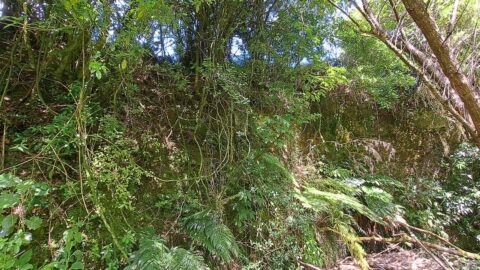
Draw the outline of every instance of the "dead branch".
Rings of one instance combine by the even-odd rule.
[[[316,266],[305,262],[301,260],[297,260],[298,262],[299,263],[304,266],[308,269],[315,270],[322,270],[322,268]]]
[[[480,255],[462,250],[455,249],[449,248],[436,244],[425,242],[421,242],[426,246],[433,249],[443,252],[458,256],[463,257],[470,259],[478,260],[480,259]],[[359,237],[358,240],[364,242],[373,241],[377,242],[392,243],[404,243],[409,242],[413,243],[416,241],[409,236],[404,233],[401,237],[395,238],[385,238],[378,236]]]

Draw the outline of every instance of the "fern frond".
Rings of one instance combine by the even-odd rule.
[[[133,261],[132,264],[127,267],[126,270],[149,270],[160,269],[166,265],[167,265],[170,259],[168,247],[164,245],[163,240],[156,236],[150,235],[141,238],[139,249],[135,252],[134,252],[132,257]]]
[[[365,252],[353,228],[351,227],[350,222],[352,222],[351,217],[348,219],[343,218],[347,216],[343,214],[343,208],[349,208],[354,210],[374,221],[379,223],[383,223],[382,219],[374,212],[354,197],[340,193],[335,193],[320,191],[314,188],[308,188],[302,192],[297,192],[296,197],[302,202],[304,206],[318,212],[328,213],[331,217],[332,226],[331,230],[335,231],[340,236],[347,246],[352,256],[356,259],[363,270],[369,269],[368,264],[365,258]]]
[[[205,264],[202,257],[182,248],[173,248],[171,251],[171,260],[169,269],[174,270],[204,270],[209,269]]]
[[[366,178],[366,181],[372,185],[374,185],[378,187],[382,187],[395,188],[397,189],[406,187],[402,183],[395,179],[391,177],[382,175],[371,175]]]
[[[335,193],[320,191],[314,188],[307,188],[304,192],[296,194],[296,197],[302,202],[305,207],[310,208],[318,212],[324,212],[329,211],[330,206],[331,207],[350,208],[356,211],[374,221],[379,223],[383,223],[382,219],[370,209],[364,205],[357,199],[353,197],[343,194],[339,193]]]
[[[361,187],[364,194],[365,201],[369,208],[373,210],[376,214],[382,217],[386,216],[393,217],[399,213],[400,208],[401,207],[393,203],[393,198],[390,194],[379,188],[373,187]]]
[[[339,222],[334,225],[335,230],[340,236],[347,246],[350,253],[358,262],[362,270],[368,270],[369,268],[368,262],[366,260],[365,256],[366,254],[356,234],[353,229],[349,226]]]
[[[209,269],[204,262],[202,257],[192,253],[190,251],[180,248],[174,248],[170,250],[163,242],[163,239],[157,236],[148,234],[141,238],[139,249],[133,253],[131,264],[124,269],[127,270],[156,270],[160,269],[171,270],[204,270]]]
[[[201,211],[184,219],[184,226],[187,232],[192,239],[198,242],[214,255],[218,256],[223,261],[228,262],[240,254],[240,250],[236,242],[234,237],[229,228],[222,224],[220,224],[209,214],[205,211]]]
[[[332,191],[332,192],[345,194],[351,196],[356,196],[359,192],[358,188],[358,184],[362,184],[361,179],[349,178],[344,179],[332,178],[320,178],[319,182],[316,186],[316,188],[326,192]]]

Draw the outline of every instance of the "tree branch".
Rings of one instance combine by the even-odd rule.
[[[331,0],[327,0],[328,2],[343,14],[357,27],[359,32],[363,33],[370,32],[368,31],[363,30],[361,26],[356,20],[352,18],[348,12],[347,12],[342,8],[336,4]]]
[[[480,255],[462,250],[453,249],[444,247],[433,243],[423,242],[424,245],[430,248],[436,249],[436,250],[447,253],[471,259],[478,260],[480,259]],[[384,238],[379,236],[375,236],[359,237],[358,240],[364,242],[371,241],[389,243],[395,243],[416,242],[409,236],[404,233],[401,237],[393,238]]]
[[[425,37],[428,43],[430,48],[435,56],[443,73],[448,79],[452,87],[457,93],[464,104],[467,111],[471,118],[476,131],[476,142],[480,141],[478,131],[480,131],[480,105],[476,98],[473,82],[469,81],[465,74],[460,70],[459,65],[456,59],[452,57],[451,50],[448,43],[443,43],[443,39],[434,20],[427,11],[423,2],[416,0],[402,0],[407,11],[421,31]]]

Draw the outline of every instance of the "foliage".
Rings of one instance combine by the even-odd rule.
[[[317,74],[310,72],[305,76],[306,83],[303,87],[305,92],[304,94],[304,98],[309,101],[314,102],[318,102],[322,98],[326,96],[327,92],[332,91],[340,84],[346,84],[349,82],[345,75],[346,70],[344,68],[328,66],[325,69],[324,74]],[[316,68],[313,64],[312,67],[307,68],[311,69],[315,71]]]
[[[368,269],[368,265],[365,258],[365,251],[359,242],[355,233],[347,217],[343,212],[344,208],[348,207],[366,216],[376,222],[381,222],[381,219],[371,210],[359,202],[356,198],[346,195],[320,191],[313,188],[308,188],[304,191],[296,195],[301,200],[304,206],[319,212],[327,214],[331,221],[331,229],[337,233],[347,245],[351,254],[357,259],[358,259],[362,269]]]
[[[308,188],[303,192],[297,196],[303,203],[307,207],[313,209],[317,211],[324,212],[329,211],[331,206],[341,209],[347,207],[357,211],[362,214],[366,216],[374,221],[381,222],[381,219],[371,210],[359,202],[356,198],[348,196],[343,194],[339,194],[321,191],[313,188]]]
[[[42,268],[46,270],[53,269],[60,269],[64,270],[69,269],[84,269],[83,256],[83,252],[79,249],[75,249],[76,246],[82,243],[82,236],[77,228],[67,229],[63,234],[63,244],[57,252],[55,260]]]
[[[104,1],[68,0],[58,1],[4,1],[6,16],[0,18],[0,264],[5,269],[226,269],[301,269],[301,261],[327,268],[342,256],[352,255],[366,268],[365,249],[357,238],[386,217],[404,214],[410,223],[426,228],[430,226],[451,235],[451,239],[474,250],[473,238],[478,235],[478,149],[464,144],[440,166],[442,154],[465,139],[450,120],[426,96],[410,95],[416,86],[414,76],[386,49],[373,39],[358,37],[328,4],[321,1]]]
[[[35,212],[46,206],[44,201],[49,192],[48,186],[42,183],[36,183],[32,181],[25,181],[11,174],[0,174],[0,202],[3,212],[9,208],[10,214],[6,215],[2,213],[1,217],[0,244],[0,263],[4,269],[34,269],[31,261],[33,254],[33,249],[32,244],[34,232],[42,228],[43,218],[35,214]]]
[[[398,211],[395,204],[393,204],[393,199],[392,195],[379,188],[375,187],[362,187],[362,191],[364,194],[365,201],[367,206],[375,212],[378,216],[383,217],[387,216],[391,217],[396,215]]]
[[[40,152],[50,156],[63,157],[68,157],[75,153],[75,149],[77,140],[75,125],[75,121],[73,118],[73,108],[70,107],[65,109],[59,114],[54,117],[51,123],[43,125],[35,126],[29,128],[15,138],[16,145],[14,149],[19,151],[28,153],[35,152]]]
[[[95,191],[102,190],[102,192],[95,192],[92,194],[98,194],[98,200],[104,201],[107,200],[113,200],[117,203],[116,207],[120,208],[133,208],[132,203],[134,199],[132,192],[137,186],[141,184],[141,180],[143,176],[149,176],[148,172],[137,165],[134,157],[135,151],[138,151],[138,146],[136,142],[132,140],[119,139],[112,145],[107,145],[98,150],[93,158],[91,170],[93,179],[89,181],[90,188]],[[105,198],[105,195],[110,196]]]
[[[347,71],[346,76],[353,81],[353,89],[357,89],[361,90],[366,89],[373,99],[376,102],[382,107],[391,107],[397,102],[400,95],[410,94],[416,90],[416,78],[406,66],[397,58],[395,54],[391,51],[379,41],[373,38],[366,38],[358,35],[353,29],[340,25],[339,37],[343,51],[341,58],[341,62],[345,65]]]
[[[240,250],[232,233],[226,226],[216,222],[214,217],[209,214],[208,212],[202,211],[189,216],[184,219],[184,227],[190,237],[199,243],[209,251],[212,255],[217,256],[223,261],[228,262],[240,255]]]
[[[149,234],[142,235],[140,242],[139,249],[132,254],[132,263],[125,269],[156,269],[181,270],[208,269],[208,268],[204,263],[202,257],[190,251],[180,248],[174,248],[170,249],[164,244],[162,239],[157,236]]]
[[[443,235],[450,235],[454,238],[459,238],[463,244],[468,246],[473,249],[477,249],[479,236],[479,231],[474,224],[474,220],[478,219],[479,213],[478,199],[480,194],[478,185],[475,179],[478,179],[479,175],[478,167],[479,161],[478,148],[472,146],[467,144],[461,144],[443,165],[451,170],[451,173],[445,181],[440,181],[433,179],[410,179],[408,189],[401,201],[411,201],[410,207],[407,207],[406,215],[411,221],[419,226],[427,226],[435,229]]]

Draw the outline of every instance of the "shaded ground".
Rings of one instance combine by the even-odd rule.
[[[382,252],[368,255],[367,258],[371,270],[443,270],[443,268],[431,257],[422,250],[406,250],[398,247],[394,247]],[[468,260],[447,254],[437,254],[438,256],[442,256],[445,260],[449,262],[452,267],[451,269],[466,270],[480,270],[480,262]],[[357,270],[361,269],[350,256],[336,263],[335,267],[328,269],[331,270]]]

